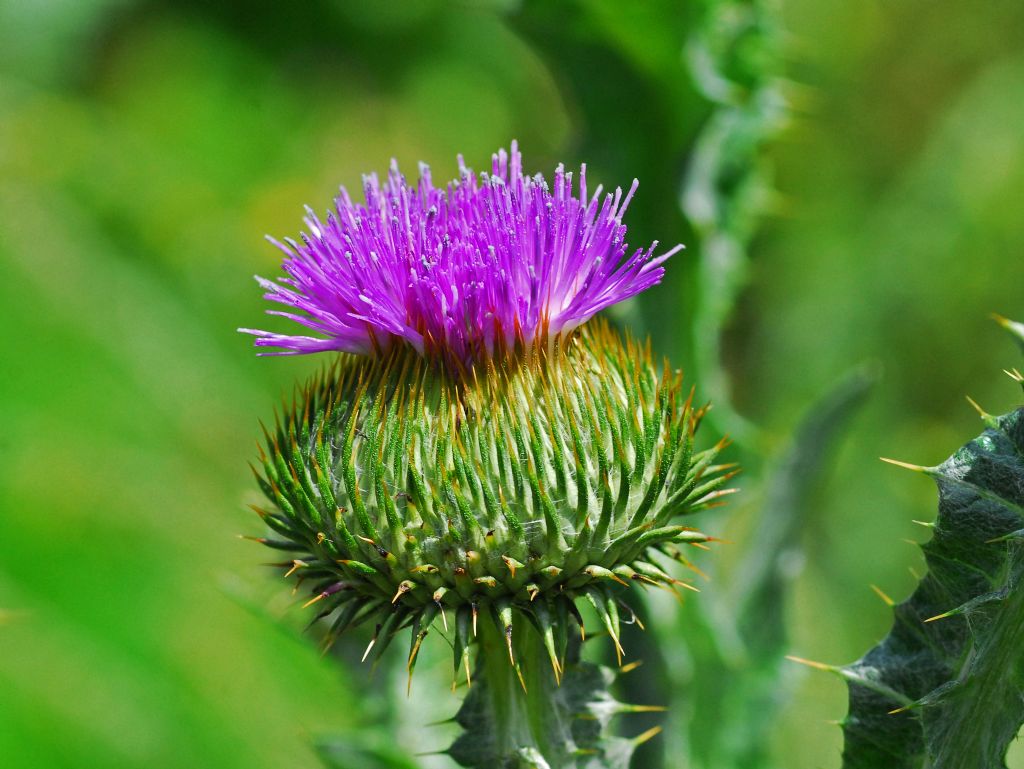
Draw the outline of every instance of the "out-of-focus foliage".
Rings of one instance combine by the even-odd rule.
[[[295,234],[304,202],[322,210],[339,182],[358,189],[361,172],[425,159],[439,179],[455,171],[455,152],[481,167],[494,149],[517,136],[536,170],[587,160],[595,184],[642,183],[628,218],[631,241],[700,244],[678,203],[693,144],[714,108],[694,83],[684,51],[706,6],[678,3],[346,1],[279,3],[118,0],[8,0],[0,4],[0,315],[7,338],[0,373],[0,751],[4,767],[316,767],[316,743],[341,766],[404,766],[391,756],[443,749],[451,732],[423,725],[454,715],[460,699],[446,693],[448,655],[421,659],[410,699],[402,676],[382,667],[373,679],[355,664],[363,649],[339,649],[350,665],[319,657],[287,592],[256,564],[264,554],[234,536],[257,528],[243,504],[256,499],[244,463],[255,455],[256,420],[318,361],[258,361],[234,327],[257,324],[262,308],[251,273],[273,274],[278,256],[260,236]],[[1024,316],[1024,238],[1017,201],[1024,199],[1024,6],[1005,0],[978,6],[942,0],[899,3],[780,0],[778,9],[793,119],[772,153],[778,201],[750,247],[747,286],[721,345],[736,410],[762,427],[764,449],[785,445],[798,416],[855,362],[877,358],[886,372],[796,538],[805,553],[786,624],[792,651],[816,659],[854,659],[886,633],[889,612],[867,583],[899,598],[910,591],[919,557],[903,542],[930,496],[875,460],[881,454],[937,462],[973,425],[965,392],[998,414],[1014,405],[1020,393],[998,370],[1015,364],[986,315]],[[795,695],[773,730],[768,764],[793,769],[838,765],[845,692],[835,680],[796,674]],[[691,336],[697,258],[675,257],[665,283],[625,310],[697,382],[701,357]],[[664,682],[678,682],[680,703],[696,692],[700,674],[673,635],[688,626],[659,622],[644,646],[671,676],[645,678],[652,704],[668,701]],[[723,580],[741,572],[761,506],[750,502],[706,523],[744,547],[721,546],[710,556]],[[669,746],[666,766],[679,766],[686,745],[679,728],[643,747]],[[417,766],[450,767],[449,758],[412,758]]]
[[[678,687],[686,693],[672,712],[677,748],[690,756],[688,765],[709,769],[717,767],[757,767],[773,765],[770,738],[779,720],[779,711],[787,705],[795,687],[795,672],[784,658],[789,645],[792,589],[806,555],[801,543],[801,531],[818,518],[821,493],[826,484],[835,455],[857,412],[863,407],[876,375],[869,367],[859,367],[809,407],[784,451],[771,463],[757,498],[757,519],[752,531],[738,545],[743,555],[734,570],[714,572],[714,581],[706,587],[704,600],[689,602],[673,626],[685,644],[687,665],[671,670]]]
[[[771,141],[780,132],[789,108],[782,81],[782,22],[772,0],[719,0],[705,3],[687,45],[688,70],[695,85],[715,107],[696,140],[683,185],[682,210],[698,230],[698,264],[693,331],[693,353],[703,384],[716,399],[717,409],[711,419],[743,446],[750,444],[757,438],[756,428],[731,408],[729,378],[724,366],[720,335],[735,309],[737,298],[750,272],[749,246],[770,203],[772,174],[766,159]]]

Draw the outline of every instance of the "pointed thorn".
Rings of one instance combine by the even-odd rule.
[[[930,468],[902,461],[884,457],[880,457],[881,461],[910,470],[923,473],[927,472]]]
[[[520,667],[515,664],[514,668],[517,674],[518,679],[524,693],[528,693],[527,687],[523,676]]]
[[[1004,329],[1012,331],[1015,324],[1013,321],[997,313],[991,313],[991,318]]]
[[[631,672],[643,664],[643,660],[636,660],[620,667],[618,671],[619,675],[623,675]]]
[[[628,583],[623,580],[613,572],[603,567],[595,565],[591,565],[583,569],[583,573],[594,579],[610,579],[624,586],[629,587]]]
[[[998,427],[998,420],[986,411],[969,396],[965,396],[968,401],[977,412],[985,425],[996,430]]]
[[[303,604],[302,608],[304,609],[325,598],[330,594],[324,592],[315,596],[304,604]]]
[[[785,658],[790,661],[816,669],[828,672],[838,672],[839,668],[835,666],[826,664],[791,655],[786,655]]]
[[[621,668],[623,662],[624,651],[619,640],[618,636],[609,632],[610,637],[612,638],[617,658],[617,666]]]
[[[561,676],[562,672],[560,666],[556,657],[552,656],[550,658],[556,682],[556,686],[561,686]]]
[[[730,488],[719,489],[708,493],[708,494],[701,498],[701,501],[710,501],[725,496],[726,496],[740,492],[740,488],[736,487],[728,487]]]
[[[665,712],[669,709],[665,706],[647,705],[638,705],[620,704],[617,710],[621,713],[635,713],[658,712]]]
[[[983,419],[989,418],[990,416],[978,403],[969,396],[965,396],[966,400]]]
[[[638,746],[648,741],[660,733],[663,729],[663,727],[659,725],[651,728],[636,737],[632,739],[633,744]]]
[[[871,588],[887,606],[891,607],[895,606],[895,602],[884,592],[877,586],[873,584],[870,585]]]
[[[361,659],[361,662],[365,662],[372,649],[377,641],[376,635],[369,643]]]
[[[423,640],[426,636],[426,632],[424,632],[417,636],[417,640],[407,662],[407,670],[411,674],[419,650]]]

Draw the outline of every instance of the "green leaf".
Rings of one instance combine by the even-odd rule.
[[[845,437],[854,416],[860,411],[878,377],[875,367],[865,364],[848,373],[810,407],[795,430],[790,447],[778,459],[765,484],[765,499],[741,569],[734,579],[739,631],[750,654],[763,661],[777,660],[786,645],[785,614],[793,572],[791,562],[799,545],[801,534],[818,512],[815,499],[831,467],[834,454]]]
[[[1024,408],[1005,416],[985,419],[989,428],[936,468],[916,468],[934,478],[939,488],[939,511],[932,540],[922,546],[930,570],[912,596],[894,609],[895,621],[890,634],[860,660],[842,671],[849,683],[850,711],[845,721],[844,769],[1003,769],[1006,751],[1024,720],[1024,654],[1020,651],[1024,630],[1024,546]]]

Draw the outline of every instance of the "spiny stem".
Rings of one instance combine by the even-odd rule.
[[[573,744],[570,714],[560,707],[559,687],[551,667],[541,663],[548,658],[542,637],[527,622],[518,627],[512,641],[512,651],[515,664],[510,661],[505,634],[490,616],[484,614],[479,621],[479,640],[474,687],[467,699],[467,706],[473,706],[474,694],[483,694],[481,705],[488,714],[488,736],[475,735],[475,739],[493,743],[493,753],[506,761],[539,753],[552,769],[574,766],[576,761],[570,754]]]
[[[581,641],[571,633],[560,683],[548,663],[544,638],[530,622],[517,623],[511,644],[516,665],[510,663],[505,630],[490,614],[480,614],[477,661],[472,686],[455,720],[466,730],[449,749],[449,755],[463,766],[478,769],[575,769],[583,762],[594,769],[626,769],[634,747],[649,734],[630,740],[609,736],[607,727],[612,715],[641,711],[646,708],[621,704],[612,697],[608,689],[615,677],[611,670],[580,660]]]

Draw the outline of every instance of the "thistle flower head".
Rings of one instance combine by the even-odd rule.
[[[619,649],[620,591],[632,585],[674,588],[683,584],[665,569],[666,558],[689,564],[685,551],[709,540],[682,519],[717,502],[733,472],[715,461],[722,444],[700,449],[694,439],[703,411],[682,388],[681,376],[653,364],[648,346],[624,338],[602,321],[587,322],[596,312],[659,281],[666,255],[652,259],[654,246],[628,255],[621,217],[633,193],[589,196],[583,170],[575,197],[570,176],[558,168],[552,189],[539,177],[525,177],[515,144],[510,155],[496,154],[491,175],[478,179],[467,169],[444,190],[433,187],[427,169],[412,189],[394,167],[384,188],[368,177],[365,206],[353,205],[344,189],[326,223],[310,213],[302,241],[284,244],[286,279],[263,283],[269,298],[301,312],[284,314],[322,334],[320,338],[254,332],[259,346],[281,347],[284,354],[336,349],[343,353],[301,392],[265,439],[257,479],[271,506],[256,509],[274,534],[260,541],[286,554],[280,568],[312,589],[310,602],[330,624],[329,639],[360,623],[376,627],[370,651],[378,655],[400,630],[411,630],[410,673],[427,630],[440,623],[451,638],[457,670],[467,665],[479,613],[502,630],[513,658],[513,625],[541,639],[557,680],[564,670],[570,625],[583,623],[576,602],[590,604]]]
[[[240,329],[257,337],[256,346],[279,349],[265,354],[293,354],[332,350],[364,354],[387,349],[402,340],[426,357],[440,356],[462,368],[504,352],[571,331],[604,308],[644,290],[662,279],[662,262],[682,246],[655,257],[655,245],[629,253],[622,218],[637,186],[603,195],[601,187],[589,193],[585,167],[581,167],[576,191],[571,173],[558,166],[551,187],[541,175],[525,176],[518,147],[513,141],[510,154],[502,150],[493,156],[491,173],[476,175],[459,159],[460,177],[443,187],[434,187],[428,167],[421,164],[418,184],[410,186],[394,161],[383,185],[374,174],[364,177],[365,204],[357,204],[343,187],[325,221],[308,208],[301,240],[272,241],[287,255],[282,266],[288,276],[272,281],[257,277],[267,299],[288,309],[271,311],[311,329],[317,336],[280,334],[251,329]]]

